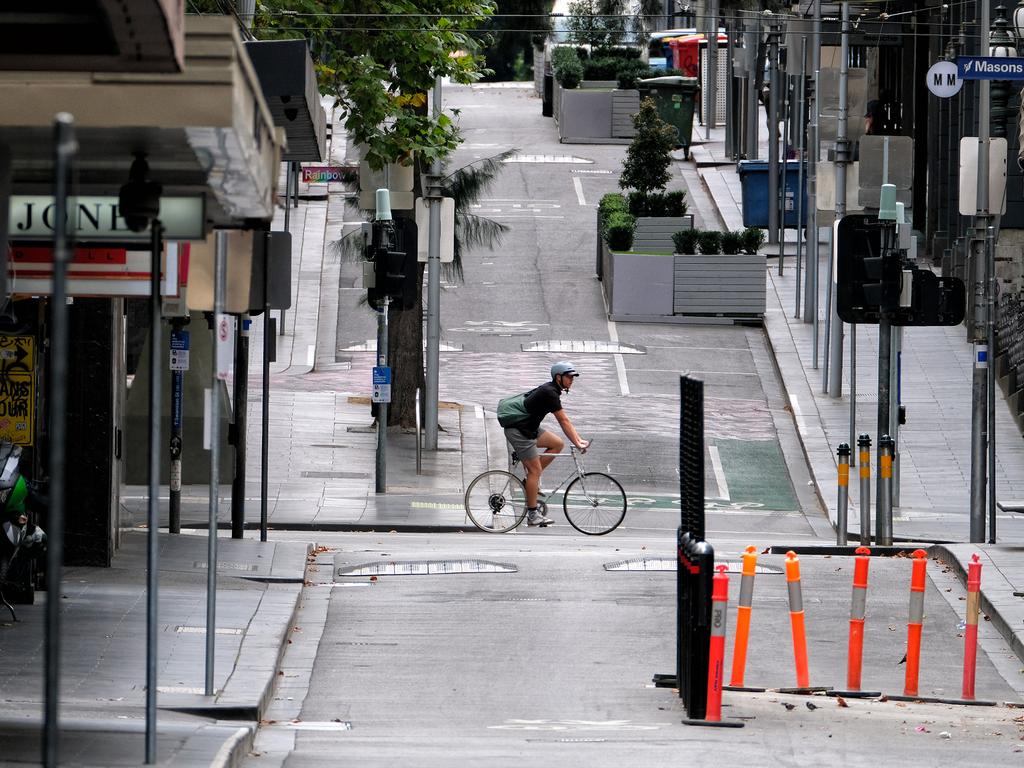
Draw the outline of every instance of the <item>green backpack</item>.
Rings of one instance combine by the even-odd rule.
[[[530,418],[530,414],[525,407],[525,398],[535,390],[531,390],[527,392],[503,398],[498,402],[496,413],[499,424],[504,428],[512,427]]]

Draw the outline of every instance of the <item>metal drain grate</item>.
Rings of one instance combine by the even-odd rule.
[[[610,175],[616,172],[611,170],[599,169],[571,169],[571,174],[583,174],[606,175]]]
[[[487,573],[515,573],[518,569],[514,564],[474,559],[475,560],[431,560],[396,562],[375,562],[349,566],[342,566],[337,569],[336,576],[341,577],[351,576],[412,575],[472,574]]]
[[[350,721],[291,721],[275,723],[278,726],[295,730],[318,731],[328,731],[332,732],[343,731],[352,731],[352,724]]]
[[[503,160],[504,163],[549,163],[564,164],[568,163],[575,164],[593,164],[593,160],[571,155],[546,155],[524,154],[515,154]]]
[[[669,558],[634,558],[604,564],[605,571],[677,571],[676,560]],[[734,574],[742,573],[742,563],[737,561],[722,561],[716,562],[716,566],[724,563],[728,568],[727,573]],[[784,569],[772,566],[756,565],[756,573],[763,574],[782,574]]]
[[[186,634],[206,634],[206,627],[180,625],[175,628],[175,632]],[[243,634],[243,630],[238,628],[215,628],[215,635],[233,635],[235,636]]]
[[[326,479],[365,479],[370,476],[367,472],[345,471],[328,471],[310,470],[310,471],[301,471],[300,476],[305,478]]]
[[[255,564],[230,562],[218,560],[216,567],[218,571],[226,570],[255,571],[259,570],[259,565]],[[206,561],[194,561],[192,566],[198,569],[207,569],[208,565]]]
[[[646,349],[642,346],[603,341],[583,340],[549,340],[522,344],[521,349],[525,352],[554,352],[577,353],[613,354],[646,354]]]

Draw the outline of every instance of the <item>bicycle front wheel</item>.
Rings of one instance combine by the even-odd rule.
[[[526,492],[523,482],[513,474],[502,470],[489,470],[476,477],[471,483],[465,493],[464,502],[467,515],[476,527],[488,533],[502,533],[512,530],[521,524],[526,515]]]
[[[588,472],[573,480],[566,489],[563,505],[566,518],[575,529],[587,535],[602,535],[610,532],[620,525],[625,515],[627,503],[625,493],[617,480],[603,473]]]

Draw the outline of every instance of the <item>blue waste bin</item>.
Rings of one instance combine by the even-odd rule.
[[[769,218],[768,161],[754,160],[746,160],[738,162],[738,172],[740,177],[742,190],[743,224],[747,227],[767,228]],[[782,224],[786,228],[797,228],[797,195],[799,176],[799,160],[790,160],[779,164],[779,171],[784,180],[784,202],[785,210]],[[802,225],[806,226],[808,218],[806,191],[806,181],[807,175],[805,169],[803,189],[799,189],[803,199],[802,210]]]

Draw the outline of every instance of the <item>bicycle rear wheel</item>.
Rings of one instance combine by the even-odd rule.
[[[603,473],[589,472],[572,481],[566,489],[563,504],[566,518],[575,529],[587,535],[602,535],[610,532],[620,525],[625,515],[627,503],[625,493],[617,480]]]
[[[466,491],[464,501],[467,515],[476,527],[488,533],[502,533],[512,530],[521,524],[526,515],[526,494],[523,482],[513,474],[502,470],[490,470],[482,473],[473,480]]]

